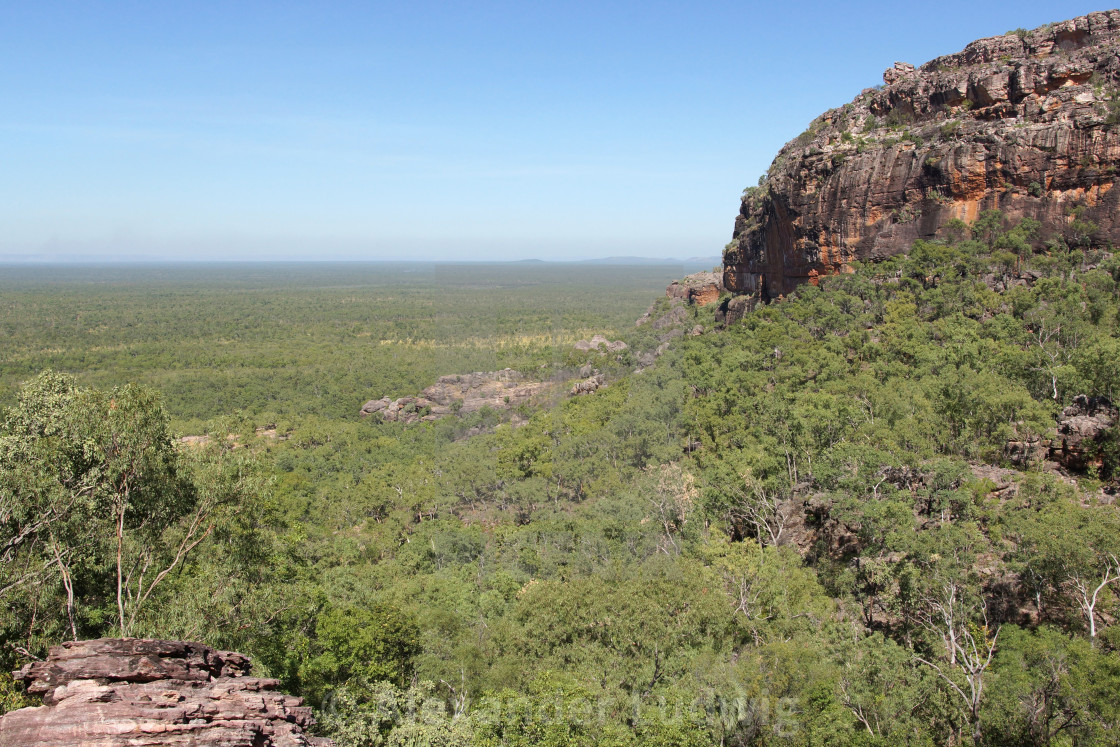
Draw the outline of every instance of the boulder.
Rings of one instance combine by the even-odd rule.
[[[570,391],[571,396],[575,396],[592,393],[596,391],[603,386],[605,386],[605,377],[601,374],[597,374],[575,383]]]
[[[360,414],[361,417],[367,417],[372,414],[379,412],[390,406],[393,402],[389,397],[383,397],[378,400],[369,400],[361,407]]]
[[[682,306],[675,306],[669,311],[651,323],[652,328],[659,330],[683,324],[689,317],[689,312]]]

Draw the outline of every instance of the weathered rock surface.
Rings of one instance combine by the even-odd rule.
[[[1023,467],[1040,460],[1046,460],[1073,472],[1084,472],[1091,468],[1103,468],[1102,442],[1120,422],[1120,410],[1106,398],[1081,394],[1074,397],[1073,403],[1063,410],[1058,420],[1053,438],[1033,438],[1029,440],[1013,440],[1008,443],[1005,450],[1009,459],[1018,466]]]
[[[433,420],[455,413],[468,414],[486,407],[497,409],[510,409],[529,402],[533,397],[553,387],[551,383],[526,380],[522,373],[509,369],[495,372],[481,372],[443,376],[416,397],[405,397],[394,400],[387,397],[368,401],[361,407],[360,416],[365,417],[376,414],[387,421],[408,423]]]
[[[689,319],[689,313],[683,305],[676,305],[663,315],[652,321],[651,326],[655,330],[670,329],[679,326]]]
[[[688,306],[703,306],[718,302],[725,289],[719,274],[712,272],[699,272],[673,282],[666,288],[666,296],[669,301],[667,310],[664,300],[655,301],[636,322],[636,326],[648,325],[659,333],[656,339],[658,344],[653,349],[636,351],[634,357],[638,364],[637,372],[654,364],[658,358],[668,350],[673,339],[686,335],[697,336],[704,334],[704,325],[694,323],[696,317]],[[725,311],[717,310],[716,319],[722,321],[726,318]]]
[[[852,261],[873,261],[906,251],[915,239],[936,237],[952,217],[971,222],[985,209],[1000,209],[1012,220],[1027,216],[1042,221],[1042,240],[1061,234],[1071,239],[1120,242],[1120,190],[1113,190],[1120,157],[1120,12],[1114,9],[1026,31],[975,41],[960,52],[935,59],[917,68],[901,62],[886,71],[882,89],[868,89],[846,106],[828,111],[779,152],[763,185],[746,190],[732,239],[724,253],[724,283],[730,291],[769,300],[822,276],[846,271]],[[1097,226],[1092,236],[1075,235],[1087,222]],[[1081,209],[1080,229],[1073,223],[1072,209]]]
[[[277,692],[278,680],[249,677],[250,661],[241,654],[219,651],[198,643],[137,639],[103,639],[68,643],[52,648],[47,660],[30,664],[13,674],[28,686],[29,692],[43,695],[44,706],[19,709],[0,716],[0,746],[55,747],[78,745],[89,747],[145,747],[151,745],[182,745],[234,747],[297,747],[309,745],[329,746],[331,741],[308,737],[304,731],[313,723],[310,708],[303,706],[300,698]]]
[[[684,302],[704,306],[717,302],[724,289],[723,277],[715,272],[699,272],[688,276],[679,281],[675,281],[666,288],[666,295],[672,299],[679,299]]]
[[[1058,423],[1056,435],[1049,445],[1049,454],[1051,459],[1074,471],[1083,471],[1092,466],[1101,468],[1100,441],[1107,431],[1117,426],[1120,421],[1118,410],[1107,398],[1078,395],[1070,406],[1064,409]]]
[[[585,379],[579,381],[575,383],[570,391],[570,396],[575,396],[593,393],[606,384],[606,378],[601,374],[595,374]]]
[[[756,297],[743,295],[734,297],[729,300],[724,316],[725,323],[732,324],[743,319],[747,314],[751,312],[756,304]]]
[[[687,276],[680,280],[675,280],[666,287],[666,297],[670,300],[672,307],[667,314],[663,314],[654,319],[658,306],[657,302],[653,303],[635,323],[638,327],[651,322],[656,330],[683,322],[690,313],[682,306],[689,305],[705,306],[719,301],[721,295],[726,291],[722,274],[715,272],[699,272]]]

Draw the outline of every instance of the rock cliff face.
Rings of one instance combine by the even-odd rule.
[[[198,643],[136,639],[101,639],[63,644],[52,648],[47,660],[30,664],[13,674],[35,694],[42,694],[44,706],[19,709],[0,716],[0,745],[28,747],[109,747],[171,745],[238,747],[294,747],[331,745],[331,741],[307,737],[304,730],[313,723],[310,711],[299,698],[279,693],[277,680],[249,677],[249,658],[237,653],[218,651]]]
[[[732,239],[724,254],[724,282],[728,290],[769,300],[823,275],[844,272],[852,261],[873,261],[906,251],[915,239],[936,237],[953,217],[970,222],[986,209],[1000,209],[1012,220],[1027,216],[1042,221],[1042,240],[1061,235],[1069,241],[1120,241],[1120,190],[1113,190],[1120,154],[1120,13],[1114,9],[1035,29],[976,41],[959,53],[936,58],[918,68],[899,62],[885,72],[883,88],[866,90],[851,103],[817,117],[806,132],[783,147],[760,187],[746,189]]]

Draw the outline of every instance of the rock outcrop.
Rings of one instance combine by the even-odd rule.
[[[617,353],[627,349],[628,347],[626,343],[620,340],[612,341],[601,335],[595,335],[589,340],[580,340],[573,344],[574,349],[581,352],[597,351],[601,354],[613,353]]]
[[[1042,222],[1041,240],[1062,237],[1071,243],[1120,241],[1120,190],[1114,190],[1120,158],[1120,13],[1113,10],[971,43],[960,53],[940,57],[918,67],[898,62],[884,73],[884,87],[866,90],[851,103],[817,117],[806,132],[783,147],[759,187],[746,189],[732,239],[724,253],[724,282],[728,290],[767,301],[822,276],[846,271],[853,261],[875,261],[907,250],[915,239],[939,236],[953,217],[970,223],[985,209],[999,209],[1011,220],[1029,216]]]
[[[52,648],[46,661],[33,662],[13,674],[28,687],[29,692],[43,695],[43,706],[19,709],[0,716],[0,745],[28,747],[125,747],[142,747],[158,745],[192,745],[200,747],[300,747],[310,745],[331,745],[330,741],[308,737],[305,731],[313,722],[310,708],[303,706],[300,698],[279,693],[277,680],[249,677],[250,661],[241,654],[219,651],[198,643],[137,639],[103,639],[66,643]]]
[[[1058,420],[1053,438],[1037,438],[1009,441],[1005,450],[1009,459],[1018,466],[1023,467],[1040,460],[1046,460],[1071,472],[1083,473],[1092,468],[1099,470],[1105,469],[1103,448],[1106,441],[1120,425],[1120,410],[1106,398],[1079,394],[1074,397],[1072,404],[1064,408]],[[1116,470],[1116,465],[1110,465],[1109,471]]]
[[[666,295],[671,299],[678,299],[684,302],[704,306],[717,302],[724,291],[723,277],[715,272],[699,272],[688,276],[679,281],[675,281],[666,288]]]
[[[497,409],[510,409],[529,402],[537,395],[549,389],[554,388],[554,384],[526,380],[520,372],[508,368],[501,371],[450,375],[441,377],[417,397],[405,397],[393,400],[388,397],[367,401],[360,410],[361,418],[376,414],[386,421],[408,423],[433,420],[455,413],[468,414],[486,407]]]
[[[1118,409],[1106,398],[1077,395],[1070,406],[1064,409],[1058,423],[1055,437],[1049,444],[1049,457],[1072,471],[1084,471],[1091,467],[1102,468],[1101,440],[1109,430],[1115,428],[1120,420]]]
[[[579,381],[574,384],[569,392],[570,396],[576,396],[593,393],[602,387],[606,385],[606,379],[601,373],[597,373]]]

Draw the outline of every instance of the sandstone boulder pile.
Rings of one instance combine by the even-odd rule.
[[[601,354],[620,352],[627,349],[627,344],[621,340],[611,341],[601,335],[595,335],[589,340],[579,340],[573,346],[575,350],[583,352],[597,351]]]
[[[1041,459],[1048,460],[1072,472],[1085,472],[1091,468],[1101,469],[1103,465],[1102,445],[1120,424],[1120,410],[1107,399],[1080,394],[1074,397],[1073,403],[1063,410],[1058,420],[1053,438],[1035,438],[1028,440],[1014,440],[1007,443],[1006,452],[1012,462],[1021,467]]]

